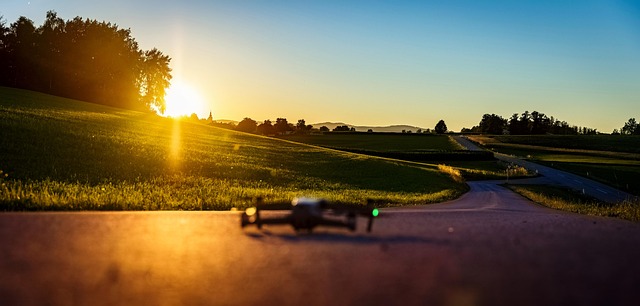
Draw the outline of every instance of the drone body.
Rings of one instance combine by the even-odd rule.
[[[362,208],[341,206],[330,203],[323,199],[301,198],[295,198],[291,204],[291,213],[285,216],[265,218],[261,216],[261,211],[265,210],[262,200],[258,199],[256,207],[248,208],[241,216],[241,227],[254,224],[261,230],[263,224],[289,224],[297,231],[306,230],[311,233],[315,227],[319,226],[342,227],[347,228],[352,231],[356,231],[356,221],[358,215],[363,215],[369,218],[367,230],[370,233],[373,220],[378,214],[378,209],[368,207]],[[339,218],[344,215],[347,218]]]

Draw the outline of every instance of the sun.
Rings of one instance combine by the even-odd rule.
[[[167,90],[165,96],[166,108],[163,115],[169,117],[173,117],[188,116],[194,113],[200,116],[208,112],[208,107],[204,100],[197,90],[185,82],[176,79]]]

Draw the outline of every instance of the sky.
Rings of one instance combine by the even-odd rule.
[[[47,10],[55,10],[65,21],[76,16],[115,23],[121,28],[129,28],[142,50],[156,48],[171,57],[174,81],[186,84],[201,96],[206,104],[193,111],[205,119],[211,110],[215,119],[240,120],[246,116],[258,121],[283,117],[293,122],[303,118],[308,123],[329,121],[374,126],[405,124],[432,129],[441,118],[453,132],[478,124],[483,114],[493,113],[506,117],[529,110],[541,112],[574,125],[591,127],[608,133],[623,126],[629,118],[640,118],[640,1],[593,0],[571,1],[339,1],[189,1],[112,0],[106,1],[3,0],[0,13],[8,25],[24,15],[41,26]]]

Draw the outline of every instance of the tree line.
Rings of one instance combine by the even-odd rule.
[[[299,134],[308,134],[314,131],[319,132],[356,132],[355,127],[350,127],[347,125],[340,125],[335,127],[331,130],[326,125],[319,128],[315,128],[311,125],[307,125],[305,119],[299,119],[296,124],[291,123],[285,118],[277,118],[274,124],[270,119],[259,122],[250,118],[246,117],[236,124],[228,122],[214,122],[209,114],[209,119],[204,120],[212,125],[223,128],[269,136],[274,135]],[[415,133],[421,133],[428,134],[434,132],[438,134],[442,134],[448,132],[446,125],[444,120],[440,120],[433,131],[429,129],[424,130],[420,129]],[[403,130],[402,133],[412,133],[412,131],[407,131]],[[372,134],[372,128],[367,131]],[[195,120],[199,120],[196,115]]]
[[[600,133],[596,129],[571,125],[565,121],[558,120],[551,116],[549,117],[543,113],[535,111],[532,112],[526,111],[521,114],[514,113],[508,120],[501,116],[494,114],[484,114],[479,124],[470,129],[466,128],[461,129],[463,133],[467,132],[500,135],[504,134],[517,135],[542,135],[546,134],[563,135],[595,135]],[[640,130],[634,118],[631,118],[620,131],[614,130],[612,134],[619,134],[636,135],[640,134]]]
[[[255,133],[263,135],[282,135],[291,133],[306,134],[313,130],[313,125],[307,125],[305,120],[303,119],[298,120],[296,124],[291,123],[285,118],[277,118],[274,124],[269,118],[260,123],[250,118],[246,117],[236,125],[229,123],[220,124],[218,123],[213,123],[214,125],[239,131],[250,133]],[[322,126],[319,131],[329,131],[328,127]]]
[[[115,24],[77,17],[66,21],[58,17],[56,12],[48,10],[44,23],[36,28],[33,21],[23,16],[8,26],[1,16],[0,18],[0,85],[31,90],[74,99],[117,107],[140,110],[156,110],[164,113],[165,107],[164,97],[171,80],[170,58],[156,48],[145,51],[141,50],[132,35],[130,29],[121,29]]]

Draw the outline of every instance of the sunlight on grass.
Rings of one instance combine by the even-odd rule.
[[[170,151],[170,161],[172,168],[177,169],[180,164],[182,144],[181,135],[181,119],[177,118],[173,118],[173,126],[171,134]]]
[[[439,164],[438,167],[439,171],[440,171],[447,174],[455,181],[460,183],[464,182],[464,178],[462,176],[461,172],[457,169],[453,167],[441,164]]]

